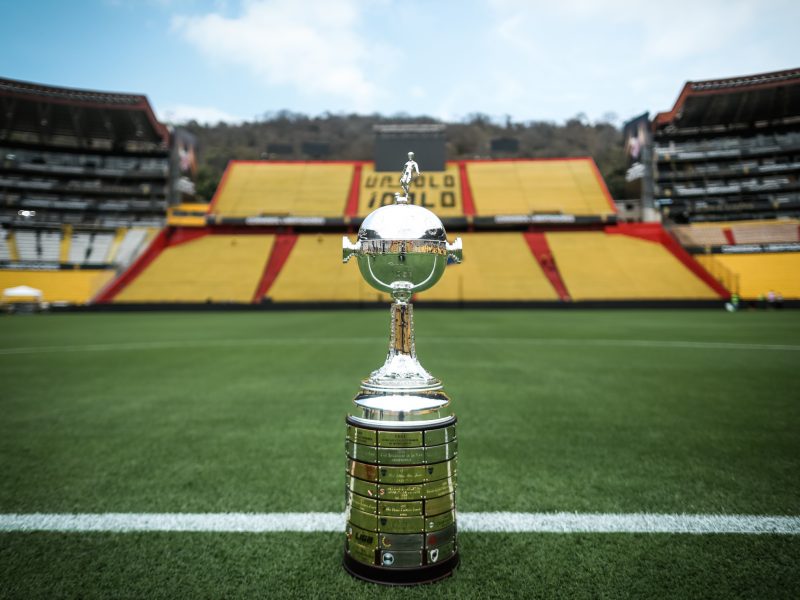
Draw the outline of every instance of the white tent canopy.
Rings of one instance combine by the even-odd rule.
[[[33,297],[41,300],[43,293],[41,290],[28,286],[23,285],[4,289],[2,294],[3,298],[29,298]]]

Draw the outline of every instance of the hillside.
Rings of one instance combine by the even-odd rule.
[[[234,125],[222,123],[207,126],[192,121],[184,127],[198,137],[200,162],[197,185],[199,196],[206,201],[210,199],[229,160],[278,158],[286,160],[309,158],[301,152],[301,144],[308,142],[324,142],[329,144],[330,153],[322,158],[334,160],[372,160],[373,126],[379,124],[410,123],[435,123],[440,121],[428,117],[326,114],[315,117],[284,111],[265,115],[263,119]],[[623,197],[625,163],[620,130],[608,122],[589,123],[578,116],[562,124],[535,121],[520,123],[509,121],[500,125],[484,115],[476,114],[461,122],[447,123],[447,154],[450,159],[490,157],[490,140],[500,137],[510,137],[519,139],[519,157],[532,158],[581,156],[593,156],[614,198]],[[294,152],[272,156],[266,151],[269,144],[289,145]]]

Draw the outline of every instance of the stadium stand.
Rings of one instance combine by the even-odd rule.
[[[450,236],[473,226],[463,235],[467,259],[463,265],[450,266],[440,285],[420,295],[419,300],[434,302],[545,302],[593,300],[717,299],[728,293],[658,225],[648,226],[644,240],[603,227],[616,219],[607,191],[590,158],[561,160],[463,161],[447,164],[446,170],[420,178],[413,199],[455,224]],[[231,162],[207,218],[209,225],[194,235],[189,225],[168,226],[161,234],[164,240],[99,298],[101,302],[132,303],[140,302],[333,303],[383,303],[389,299],[368,287],[355,268],[336,268],[341,251],[341,235],[347,227],[352,238],[359,217],[392,200],[397,188],[397,173],[377,173],[371,163],[305,163]],[[248,260],[247,273],[237,273],[232,266],[221,267],[230,251],[225,245],[207,250],[204,245],[225,238],[231,246],[238,240],[253,239],[254,225],[262,233],[275,235],[270,251],[265,250]],[[307,213],[309,221],[276,221],[269,215]],[[245,282],[236,294],[229,293],[233,283],[227,276]],[[546,231],[566,227],[573,230],[568,234],[551,234]],[[494,211],[507,211],[512,220],[496,218]],[[198,266],[207,263],[210,279]],[[530,211],[543,211],[543,221]]]
[[[279,163],[259,161],[232,161],[225,173],[212,204],[212,212],[223,216],[243,217],[266,215],[329,216],[343,216],[353,179],[354,163],[329,163],[311,162]]]
[[[419,295],[419,300],[468,302],[479,301],[555,301],[560,298],[526,243],[522,233],[499,233],[487,232],[461,234],[469,259],[458,265],[449,265],[441,281],[434,287]]]
[[[655,198],[665,217],[682,222],[800,216],[800,69],[795,69],[727,79],[687,82],[672,110],[657,114],[653,123]]]
[[[690,269],[662,243],[618,233],[600,232],[548,232],[546,236],[559,270],[571,297],[575,300],[664,299],[718,299],[721,294]]]
[[[615,207],[591,158],[553,160],[457,161],[447,163],[443,171],[422,173],[411,185],[410,202],[429,208],[446,221],[470,216],[523,215],[538,213],[605,219],[615,214]],[[314,162],[230,161],[210,208],[209,222],[232,224],[264,224],[263,217],[304,217],[331,222],[337,219],[363,217],[378,207],[391,203],[399,189],[399,172],[377,172],[374,163],[355,162]],[[192,226],[199,213],[176,208],[170,210],[170,225]],[[476,198],[481,203],[476,212]],[[261,223],[253,220],[262,216]]]
[[[305,234],[299,236],[292,250],[270,289],[265,293],[268,299],[275,302],[388,302],[388,296],[377,291],[367,285],[354,265],[340,265],[340,261],[332,261],[331,257],[341,258],[342,234]]]
[[[714,270],[714,263],[721,264],[738,278],[739,294],[743,299],[754,300],[767,295],[771,291],[781,294],[785,298],[800,298],[800,252],[786,252],[782,253],[730,254],[699,255],[696,259],[707,268],[710,272]]]
[[[549,213],[580,215],[603,215],[614,214],[616,209],[592,159],[579,159],[472,161],[467,163],[467,170],[477,215]]]
[[[238,235],[210,234],[181,241],[177,240],[155,256],[150,264],[115,296],[114,301],[129,303],[219,302],[247,303],[251,302],[260,280],[274,243],[275,235],[244,234]]]
[[[3,281],[19,285],[23,278],[27,281],[34,277],[27,272],[36,269],[36,286],[44,290],[46,297],[56,295],[59,302],[88,303],[97,291],[96,282],[107,283],[116,268],[122,268],[135,259],[152,237],[155,229],[164,225],[167,206],[187,194],[186,174],[179,162],[179,150],[186,154],[186,134],[180,148],[172,140],[177,134],[158,122],[146,96],[56,87],[0,78],[0,198],[0,222],[5,249],[0,255]],[[67,294],[65,289],[69,281],[75,281],[75,293]],[[69,272],[75,269],[94,269],[94,273]]]
[[[170,194],[170,136],[166,127],[158,122],[145,96],[55,87],[0,78],[0,94],[4,108],[0,116],[0,223],[30,222],[55,224],[76,223],[113,227],[134,225],[155,226],[162,225]],[[20,216],[19,210],[36,211],[34,215]]]

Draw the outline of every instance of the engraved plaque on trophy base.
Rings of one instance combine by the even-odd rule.
[[[449,575],[458,564],[455,516],[457,476],[457,444],[455,416],[429,428],[422,424],[388,430],[370,428],[348,416],[346,443],[346,513],[347,517],[344,567],[354,576],[377,583],[405,585],[436,581]]]

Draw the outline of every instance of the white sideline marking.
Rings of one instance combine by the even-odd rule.
[[[761,534],[800,535],[800,517],[790,516],[633,513],[628,514],[570,513],[467,512],[458,514],[459,529],[463,532],[616,533],[729,534]],[[56,531],[61,532],[227,532],[250,533],[275,532],[338,532],[344,530],[345,518],[343,513],[310,512],[306,513],[138,513],[60,514],[0,514],[0,532]]]
[[[371,337],[350,337],[346,338],[271,338],[191,340],[140,342],[129,342],[52,346],[36,346],[0,348],[0,355],[11,355],[68,352],[96,352],[214,347],[318,345],[339,345],[349,343],[372,343],[385,342],[385,338]],[[668,340],[571,339],[548,338],[479,337],[435,337],[425,340],[425,344],[486,343],[536,345],[545,346],[585,346],[698,349],[789,351],[800,351],[800,345]]]

